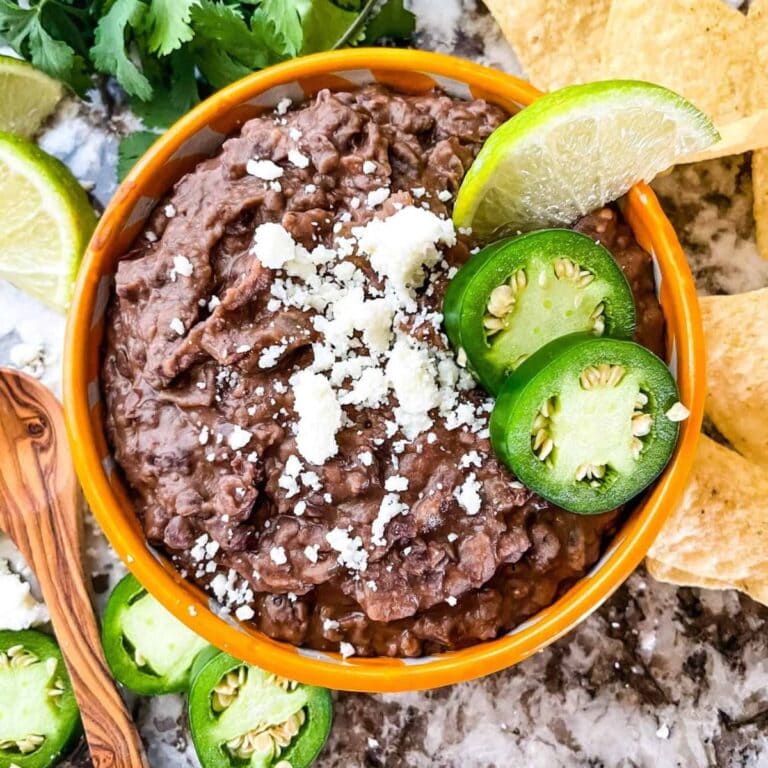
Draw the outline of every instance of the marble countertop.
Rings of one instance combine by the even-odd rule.
[[[336,694],[336,720],[331,738],[317,768],[428,768],[489,768],[493,766],[623,768],[714,766],[721,768],[768,768],[768,609],[737,593],[674,588],[654,581],[641,568],[598,610],[569,635],[522,664],[478,681],[427,692],[390,695]],[[693,166],[680,167],[654,184],[682,241],[701,293],[736,292],[768,285],[768,262],[759,258],[754,244],[748,159],[738,156]],[[105,90],[95,106],[66,103],[41,143],[49,151],[64,159],[102,205],[113,192],[117,137],[136,126],[113,92]],[[414,0],[418,21],[416,46],[455,54],[519,74],[519,64],[489,15],[472,0]],[[56,391],[59,387],[59,366],[63,321],[0,281],[0,365],[7,362],[10,348],[21,340],[43,346],[41,376]],[[130,702],[147,744],[152,768],[198,766],[184,726],[183,702],[177,696]],[[88,556],[100,602],[123,570],[90,520]],[[82,746],[65,766],[90,765]],[[14,557],[7,542],[0,542],[0,557]]]

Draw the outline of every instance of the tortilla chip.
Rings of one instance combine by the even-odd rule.
[[[685,158],[684,162],[698,162],[730,155],[741,154],[757,148],[768,147],[768,108],[729,124],[717,126],[721,139],[710,148]]]
[[[552,90],[568,84],[581,83],[593,80],[598,70],[604,35],[611,0],[492,0],[486,0],[486,4],[498,22],[506,38],[513,47],[520,63],[532,83],[543,90]]]
[[[641,0],[613,0],[605,33],[602,74],[606,77],[645,79],[669,87],[687,98],[722,126],[749,115],[757,63],[755,34],[745,15],[720,0],[668,0],[658,3]],[[713,69],[707,62],[716,63],[717,77]]]
[[[647,556],[646,561],[646,567],[649,573],[658,581],[670,583],[680,586],[684,586],[723,590],[728,589],[737,589],[736,585],[718,580],[699,576],[699,575],[681,570],[663,562]]]
[[[656,571],[672,578],[683,574],[707,584],[716,583],[737,588],[763,603],[768,603],[768,472],[762,467],[740,456],[735,452],[702,435],[699,442],[693,473],[681,502],[671,515],[648,554],[651,560],[663,564],[664,570]]]
[[[759,253],[768,260],[768,149],[754,151],[752,158],[752,177],[754,200],[753,206],[755,223],[756,240]],[[768,123],[765,131],[768,133]]]
[[[705,411],[720,432],[744,457],[765,465],[768,477],[768,288],[731,296],[710,296],[701,298],[702,317],[707,348],[707,373],[708,393]]]

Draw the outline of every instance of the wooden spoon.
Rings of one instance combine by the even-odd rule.
[[[83,541],[81,506],[78,487],[70,457],[61,407],[49,390],[33,379],[15,371],[0,368],[0,526],[12,539],[35,573],[50,614],[54,630],[65,659],[79,707],[93,763],[96,768],[148,768],[139,735],[113,683],[103,654],[96,622],[86,586],[82,559]]]

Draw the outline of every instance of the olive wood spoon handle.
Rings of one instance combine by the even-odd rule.
[[[69,453],[62,410],[55,398],[42,384],[18,372],[0,368],[0,528],[11,537],[35,573],[48,608],[53,626],[68,668],[95,768],[149,768],[139,735],[112,681],[103,653],[96,621],[85,582],[82,554],[83,542],[81,507],[78,488]]]

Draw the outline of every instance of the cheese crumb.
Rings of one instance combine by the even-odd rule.
[[[329,381],[324,375],[305,369],[292,376],[290,380],[294,396],[294,407],[299,416],[296,432],[297,447],[302,456],[311,463],[321,465],[329,458],[337,454],[338,448],[335,435],[341,429],[343,412],[335,396]]]
[[[281,546],[271,548],[270,553],[270,557],[273,562],[278,565],[282,565],[287,563],[287,557],[285,551],[285,549]]]
[[[385,484],[385,490],[394,492],[407,491],[409,484],[408,478],[397,475],[393,475],[386,479]]]
[[[252,434],[238,425],[236,425],[228,437],[227,440],[228,445],[234,450],[239,450],[246,446],[251,441]]]
[[[250,159],[246,165],[246,171],[248,174],[267,181],[272,181],[283,176],[283,169],[270,160],[258,160]]]
[[[390,194],[390,187],[381,187],[368,193],[366,199],[368,207],[374,207],[382,203],[387,200]]]
[[[177,255],[173,257],[173,267],[170,272],[170,279],[175,282],[177,275],[180,275],[184,277],[190,277],[193,273],[193,265],[187,257],[182,255]]]
[[[309,545],[305,547],[304,552],[305,556],[310,562],[314,563],[318,563],[318,555],[319,545]]]
[[[265,267],[273,269],[280,269],[289,261],[296,257],[297,245],[287,230],[280,224],[270,222],[259,225],[255,231],[251,251]]]
[[[242,605],[236,609],[235,614],[236,618],[241,621],[246,621],[251,619],[256,615],[251,607],[246,605]]]
[[[178,335],[183,337],[185,330],[184,325],[180,318],[174,317],[169,324],[170,329]]]
[[[457,600],[456,597],[452,596],[448,596],[445,601],[449,606],[453,607],[457,604]]]
[[[326,534],[326,539],[330,545],[338,554],[337,560],[342,565],[352,570],[363,571],[367,570],[368,557],[368,553],[363,547],[363,543],[360,536],[356,536],[352,537],[347,530],[336,527]]]
[[[432,420],[427,413],[432,409],[440,403],[439,391],[435,380],[436,372],[428,350],[422,347],[413,347],[405,337],[401,337],[395,344],[386,367],[386,372],[393,386],[399,405],[394,410],[395,417],[406,438],[412,439],[432,426]]]
[[[482,500],[479,492],[482,487],[482,483],[476,479],[475,472],[469,474],[463,484],[454,491],[454,497],[462,508],[471,516],[475,515],[480,511]]]
[[[377,167],[376,163],[370,160],[364,160],[362,167],[363,173],[367,174],[367,175],[375,173]]]
[[[307,168],[310,161],[308,157],[296,149],[291,149],[288,153],[288,159],[292,164],[301,169]]]
[[[348,658],[355,655],[355,650],[354,646],[350,643],[346,642],[341,642],[339,648],[340,653],[343,658]]]
[[[278,115],[282,115],[286,114],[292,103],[291,99],[287,97],[283,97],[276,105],[275,110]]]
[[[386,219],[374,219],[364,227],[355,228],[353,232],[358,238],[360,252],[369,256],[371,265],[380,276],[386,278],[397,292],[403,297],[412,297],[412,291],[423,284],[425,277],[424,267],[431,268],[442,258],[436,246],[441,243],[451,247],[457,241],[453,223],[449,220],[440,218],[432,212],[408,205]]]
[[[399,515],[408,513],[409,509],[407,505],[401,502],[398,495],[394,493],[388,493],[383,497],[376,519],[372,522],[371,533],[371,541],[374,545],[381,546],[387,545],[384,536],[385,530],[390,521]]]

